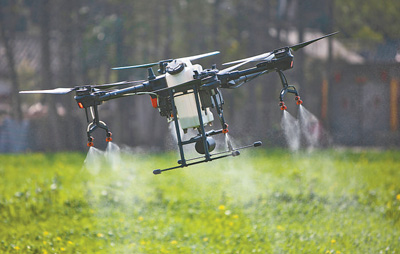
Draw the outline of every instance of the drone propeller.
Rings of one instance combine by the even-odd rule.
[[[210,56],[216,55],[220,53],[219,51],[215,51],[213,52],[207,53],[193,56],[187,57],[183,57],[183,59],[187,59],[191,61],[203,58]]]
[[[147,68],[155,66],[159,64],[159,62],[158,62],[154,62],[156,63],[151,63],[139,65],[126,66],[118,67],[114,67],[111,69],[116,70],[126,69],[135,68]],[[168,62],[173,60],[171,58],[170,60],[166,60],[160,61],[161,62]]]
[[[316,39],[301,43],[290,47],[291,50],[296,51],[299,49],[300,49],[308,45],[324,38],[332,36],[340,32],[333,32],[335,33],[328,34],[324,36],[320,37]]]
[[[255,61],[266,60],[266,58],[272,54],[272,52],[268,52],[259,55],[247,58],[234,61],[226,63],[221,64],[224,65],[228,65],[240,63],[245,62]]]
[[[136,84],[145,82],[144,80],[141,80],[137,81],[124,81],[113,83],[97,85],[94,85],[90,86],[91,88],[100,89],[107,89],[118,86],[133,84]]]
[[[140,83],[145,82],[142,80],[140,81],[125,81],[113,83],[97,85],[77,86],[73,88],[60,88],[44,90],[39,90],[21,91],[18,93],[25,94],[67,94],[73,91],[80,90],[78,89],[84,88],[88,88],[88,87],[96,89],[107,89],[118,86],[132,84]]]
[[[174,60],[172,59],[168,59],[166,60],[162,60],[158,62],[151,63],[139,65],[128,66],[116,67],[112,68],[113,70],[117,70],[135,68],[147,68],[152,67],[164,62],[170,62]],[[214,55],[221,53],[219,51],[215,51],[213,52],[207,53],[193,56],[187,57],[183,57],[178,59],[187,59],[191,61]]]
[[[18,92],[21,94],[67,94],[71,92],[72,91],[76,90],[76,88],[55,88],[57,89],[42,90],[38,90],[22,91]]]
[[[224,65],[228,65],[237,63],[239,63],[235,65],[228,68],[224,69],[219,72],[219,74],[224,74],[231,71],[236,69],[241,66],[250,62],[266,60],[268,60],[268,57],[272,55],[272,52],[269,52],[248,58],[235,61],[227,63],[222,64]]]
[[[245,64],[250,62],[267,61],[269,57],[273,56],[274,50],[273,52],[269,52],[258,55],[251,57],[234,61],[222,64],[225,65],[238,64],[231,67],[224,69],[220,71],[220,74],[224,74],[238,68],[239,67]],[[289,47],[291,50],[296,51],[308,45],[324,38],[332,36],[338,33],[339,32],[335,32],[330,34],[320,37],[316,39],[305,42],[298,44]]]

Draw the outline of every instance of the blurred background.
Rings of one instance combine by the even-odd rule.
[[[222,70],[222,63],[263,53],[280,47],[292,45],[339,30],[339,35],[318,42],[295,53],[294,68],[286,72],[289,84],[296,85],[307,109],[317,116],[324,131],[320,144],[342,146],[376,146],[390,148],[400,146],[399,117],[400,79],[400,0],[377,1],[373,0],[201,0],[149,0],[143,1],[127,0],[0,0],[0,152],[86,150],[86,116],[77,106],[72,96],[18,95],[19,90],[42,89],[145,79],[147,74],[140,70],[114,71],[111,67],[146,63],[166,59],[193,55],[219,50],[222,54],[197,61],[207,69],[214,63]],[[224,91],[226,119],[230,126],[230,133],[240,142],[261,140],[269,146],[286,146],[280,123],[282,115],[278,105],[280,85],[278,74],[270,73],[232,91]],[[100,106],[100,116],[108,125],[116,143],[161,151],[170,147],[171,140],[167,122],[152,108],[149,96],[144,95],[110,101]],[[295,101],[288,97],[289,111],[296,116]],[[95,143],[106,138],[101,136]]]

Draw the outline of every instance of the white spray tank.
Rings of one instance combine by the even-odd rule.
[[[177,115],[180,125],[183,130],[190,128],[195,128],[200,127],[200,123],[198,115],[196,103],[194,93],[182,94],[184,93],[177,93],[178,97],[174,98],[175,105],[177,110]],[[189,59],[184,58],[174,60],[167,65],[166,81],[168,87],[173,87],[189,81],[194,80],[194,71],[202,72],[202,66],[197,64],[193,65]],[[205,125],[212,122],[214,119],[212,112],[207,107],[204,111],[202,108],[201,113],[204,126]]]

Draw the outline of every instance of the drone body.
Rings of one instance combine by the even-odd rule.
[[[146,94],[150,95],[152,106],[159,110],[160,115],[175,123],[175,128],[180,156],[177,166],[164,169],[153,170],[153,174],[159,174],[164,171],[188,166],[231,156],[236,156],[240,154],[239,150],[250,147],[256,147],[262,145],[260,141],[238,148],[234,148],[227,138],[226,151],[212,153],[216,145],[215,141],[212,136],[220,134],[227,135],[229,131],[223,115],[223,106],[224,102],[220,89],[233,89],[262,75],[272,72],[277,72],[280,78],[283,87],[279,96],[281,110],[285,110],[286,106],[283,100],[286,93],[295,93],[295,100],[299,106],[302,102],[296,88],[288,84],[283,71],[293,68],[293,52],[318,40],[337,34],[333,33],[319,38],[290,47],[286,47],[252,57],[231,62],[225,64],[234,66],[219,70],[214,65],[209,69],[203,69],[201,65],[191,63],[195,60],[218,54],[218,51],[195,56],[175,59],[164,60],[154,63],[112,68],[115,69],[148,68],[148,81],[125,81],[111,84],[79,86],[74,88],[60,88],[51,90],[23,91],[19,93],[39,93],[66,94],[75,90],[75,98],[80,108],[85,109],[87,120],[89,124],[87,130],[88,146],[93,146],[92,132],[99,128],[106,132],[106,141],[112,141],[111,133],[105,123],[99,120],[98,106],[105,101],[127,96]],[[195,149],[201,156],[189,159],[185,157],[183,145],[195,144]],[[186,131],[193,128],[198,130],[197,135],[187,140],[183,140],[180,130]],[[212,110],[214,110],[222,129],[206,131],[206,126],[211,125],[215,119]],[[254,62],[257,64],[253,67],[242,70],[237,69],[243,65]],[[152,67],[158,65],[158,77],[153,71]],[[118,86],[128,86],[122,89]],[[90,111],[91,121],[89,118]]]

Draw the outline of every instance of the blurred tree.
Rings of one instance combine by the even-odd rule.
[[[9,70],[9,74],[12,84],[11,94],[12,106],[12,117],[17,120],[22,120],[22,114],[19,93],[19,83],[18,74],[16,69],[14,47],[13,49],[15,34],[18,28],[18,23],[20,16],[21,8],[18,1],[14,1],[0,0],[0,37],[4,45]]]
[[[40,26],[41,62],[41,75],[42,79],[41,86],[42,89],[50,89],[55,88],[53,77],[53,75],[51,45],[51,29],[53,5],[51,0],[40,0],[38,3],[38,7],[40,14],[40,20],[39,18]],[[61,133],[65,132],[59,128],[63,127],[59,123],[59,118],[57,113],[55,104],[56,100],[51,94],[43,97],[45,102],[48,106],[48,117],[47,121],[49,130],[44,133],[40,133],[40,139],[44,142],[47,149],[51,151],[60,150],[63,146],[61,142],[57,140]]]
[[[396,0],[379,1],[369,0],[355,0],[351,1],[337,0],[324,1],[316,0],[216,0],[198,1],[192,0],[144,1],[108,0],[56,0],[22,1],[0,0],[0,7],[18,6],[1,17],[1,22],[15,22],[12,26],[0,25],[7,30],[19,29],[21,33],[40,35],[41,49],[42,81],[37,88],[71,87],[77,85],[139,79],[144,79],[147,75],[145,70],[112,71],[110,67],[117,66],[138,64],[176,57],[182,57],[216,50],[220,50],[222,54],[214,57],[199,60],[203,67],[208,68],[214,63],[218,64],[262,53],[287,44],[281,41],[287,31],[295,29],[298,33],[299,40],[303,40],[303,35],[309,28],[328,33],[336,26],[344,37],[358,38],[371,45],[398,41],[400,36],[396,25],[400,23],[400,2]],[[161,146],[165,135],[166,123],[164,118],[157,117],[158,111],[149,107],[147,96],[137,97],[106,102],[100,112],[113,131],[117,133],[114,137],[118,143],[125,143],[129,145],[150,145]],[[227,120],[236,124],[235,129],[248,128],[260,129],[275,128],[276,122],[267,120],[279,118],[280,111],[276,110],[276,94],[280,88],[275,73],[256,80],[243,89],[225,92]],[[70,97],[57,98],[45,96],[46,103],[50,104],[50,132],[59,131],[65,139],[63,146],[75,149],[81,147],[82,142],[76,142],[83,137],[75,134],[74,129],[84,135],[84,117]],[[305,83],[308,61],[304,52],[298,51],[296,57],[296,69],[287,73],[290,80]],[[30,13],[29,20],[24,22],[13,20],[12,12]],[[59,119],[55,110],[55,99],[66,108],[65,115]],[[307,87],[302,86],[302,90],[306,91]],[[333,22],[333,16],[339,17]]]
[[[375,1],[373,0],[355,0],[351,1],[341,0],[335,0],[335,8],[334,13],[336,26],[341,32],[343,37],[350,38],[353,46],[356,45],[356,49],[362,52],[367,59],[374,60],[379,60],[394,61],[396,54],[400,49],[400,32],[399,28],[400,20],[400,1],[396,0]],[[358,40],[357,44],[353,43]]]
[[[354,38],[361,39],[365,42],[373,42],[371,43],[382,42],[391,39],[400,39],[400,33],[399,29],[400,19],[400,1],[396,0],[374,1],[376,0],[355,0],[351,1],[341,0],[335,0],[335,17],[341,17],[336,19],[336,24],[339,29],[345,36]]]

